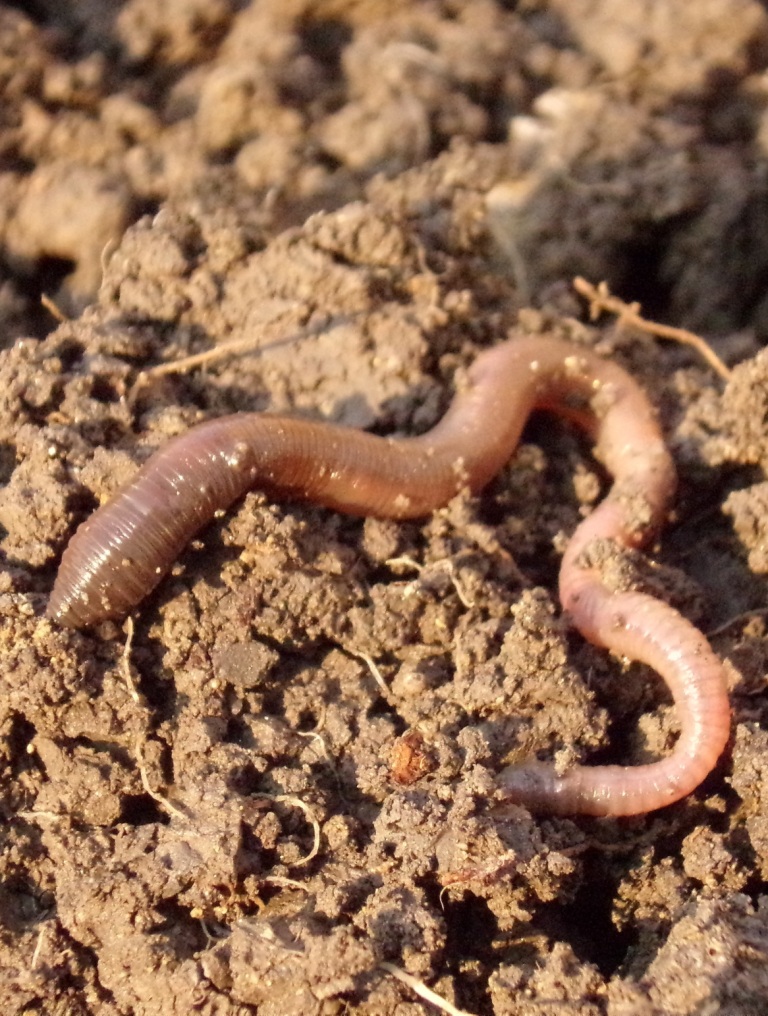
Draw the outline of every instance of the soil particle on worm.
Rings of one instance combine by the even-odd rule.
[[[475,1016],[578,1012],[590,1016],[754,1016],[765,1008],[768,843],[766,561],[767,378],[766,69],[768,18],[757,0],[538,3],[189,0],[39,3],[0,6],[0,999],[6,1013],[262,1016],[414,1016],[433,1010],[380,964],[392,963]],[[248,408],[293,412],[385,433],[420,433],[438,420],[471,357],[522,318],[527,330],[551,331],[615,357],[639,377],[657,406],[682,476],[676,508],[650,566],[634,554],[600,554],[616,585],[651,589],[708,631],[728,670],[736,716],[732,750],[693,798],[650,818],[619,822],[540,818],[493,801],[493,773],[532,752],[558,761],[646,762],[670,749],[675,717],[654,676],[586,645],[562,619],[554,590],[566,536],[603,494],[606,480],[584,441],[544,417],[531,420],[515,458],[480,499],[461,497],[423,522],[357,520],[251,495],[199,537],[136,618],[132,642],[115,622],[92,632],[62,631],[42,617],[58,557],[74,527],[171,436],[202,419]],[[687,351],[609,324],[588,328],[568,282],[578,272],[646,305],[648,314],[703,331],[736,369],[725,387]],[[234,341],[250,347],[191,370],[138,374]]]

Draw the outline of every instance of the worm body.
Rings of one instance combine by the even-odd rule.
[[[651,405],[634,381],[618,366],[560,340],[538,336],[514,338],[478,355],[444,418],[430,431],[415,438],[384,438],[338,426],[273,415],[242,413],[201,424],[168,443],[139,470],[135,478],[81,526],[65,551],[48,608],[48,616],[67,626],[85,626],[125,614],[156,586],[187,542],[215,516],[254,487],[276,496],[308,500],[351,514],[398,518],[417,518],[444,504],[464,487],[478,492],[512,455],[531,410],[541,408],[573,421],[594,438],[596,455],[615,479],[609,495],[576,530],[563,559],[560,577],[560,599],[575,626],[591,641],[619,655],[647,663],[667,681],[677,706],[683,732],[671,754],[660,762],[634,767],[576,766],[560,777],[549,764],[533,761],[506,768],[498,778],[503,797],[534,808],[563,813],[626,815],[646,812],[678,800],[695,788],[713,767],[727,742],[730,718],[723,668],[702,635],[671,607],[642,593],[609,591],[588,559],[589,546],[604,538],[626,547],[642,546],[661,526],[677,481]]]

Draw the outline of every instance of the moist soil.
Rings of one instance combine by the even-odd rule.
[[[239,0],[39,0],[0,6],[0,993],[3,1012],[98,1016],[206,1013],[218,1016],[415,1016],[439,1011],[392,971],[406,972],[460,1011],[478,1016],[757,1016],[768,1011],[768,353],[768,13],[757,0],[520,0]],[[80,631],[60,629],[44,613],[62,551],[77,525],[157,448],[195,422],[246,408],[288,412],[388,434],[419,434],[439,419],[472,356],[513,329],[555,333],[614,357],[639,379],[656,406],[681,476],[674,512],[649,559],[625,556],[619,566],[706,631],[726,665],[734,712],[733,738],[719,766],[692,797],[650,816],[620,820],[549,817],[497,806],[494,776],[505,763],[529,756],[640,764],[669,751],[677,730],[674,709],[654,674],[588,646],[559,613],[557,566],[569,533],[608,489],[584,437],[547,417],[533,417],[513,461],[479,498],[462,497],[417,523],[348,518],[313,506],[275,503],[256,491],[204,531],[131,620]],[[571,283],[578,274],[644,306],[645,315],[702,333],[733,370],[727,384],[692,349],[653,338],[607,316],[593,322]]]

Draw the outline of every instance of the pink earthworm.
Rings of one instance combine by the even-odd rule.
[[[80,527],[64,553],[47,612],[59,624],[78,627],[125,615],[158,584],[184,546],[215,516],[255,486],[279,497],[308,500],[350,514],[401,519],[423,517],[462,490],[480,491],[511,457],[530,412],[542,408],[576,423],[594,439],[596,455],[615,480],[606,498],[577,528],[564,555],[559,582],[562,605],[574,626],[593,643],[617,655],[648,664],[664,678],[676,704],[682,732],[671,754],[657,762],[636,766],[575,766],[559,775],[551,764],[533,760],[506,767],[498,777],[500,799],[559,814],[626,815],[646,813],[689,794],[715,766],[729,735],[730,713],[723,667],[700,632],[670,606],[644,593],[609,591],[588,555],[596,540],[608,540],[621,547],[639,547],[651,539],[663,523],[676,485],[675,469],[649,401],[633,379],[618,366],[584,349],[549,336],[516,336],[478,355],[447,412],[434,428],[419,437],[385,438],[335,425],[263,413],[241,413],[200,424],[169,442],[140,468],[136,476]]]

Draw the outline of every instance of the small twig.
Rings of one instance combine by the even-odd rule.
[[[324,737],[316,731],[295,731],[296,735],[302,738],[319,742],[322,749],[322,753],[328,762],[333,763],[333,755]]]
[[[70,817],[66,812],[55,812],[44,810],[25,810],[14,813],[21,818],[30,821],[36,821],[41,819],[49,821],[56,821]]]
[[[132,616],[128,616],[125,623],[126,639],[120,662],[120,670],[128,687],[131,698],[137,704],[142,704],[142,697],[137,688],[133,678],[130,657],[135,630],[134,622]]]
[[[439,562],[439,566],[444,567],[448,574],[451,582],[461,603],[465,608],[470,609],[476,605],[474,600],[470,598],[463,586],[462,582],[456,572],[454,561],[451,558],[444,561]]]
[[[43,293],[40,297],[40,301],[43,307],[60,323],[64,323],[71,319],[63,312],[47,294]]]
[[[257,797],[272,802],[292,805],[303,811],[308,822],[313,830],[314,841],[311,850],[305,856],[294,862],[290,862],[291,867],[300,867],[309,863],[319,852],[321,840],[321,831],[320,824],[309,806],[301,799],[292,795],[272,795],[258,792]]]
[[[223,930],[219,931],[211,930],[206,919],[195,914],[193,910],[189,915],[197,917],[206,940],[208,947],[214,945],[220,941],[229,933]],[[257,904],[261,901],[256,900]]]
[[[690,346],[695,349],[716,373],[727,381],[731,376],[731,371],[701,336],[687,330],[647,320],[641,316],[641,305],[636,302],[629,304],[610,293],[607,283],[602,282],[596,287],[580,276],[573,280],[574,289],[582,296],[590,302],[590,319],[595,321],[603,310],[618,316],[620,326],[629,325],[644,333]]]
[[[258,340],[253,335],[249,337],[226,342],[204,351],[174,360],[158,364],[141,372],[138,376],[132,390],[132,394],[148,383],[152,378],[178,373],[184,373],[198,366],[203,365],[234,354],[252,349]]]
[[[344,646],[344,650],[353,656],[363,661],[368,667],[372,676],[380,688],[385,698],[389,701],[390,695],[390,690],[381,672],[376,664],[370,656],[362,651]]]
[[[280,876],[264,876],[259,879],[259,882],[269,885],[272,885],[283,888],[292,888],[307,893],[311,892],[309,886],[296,880]]]
[[[768,608],[758,608],[738,614],[732,617],[718,626],[706,632],[707,638],[712,638],[721,634],[737,624],[758,617],[765,617],[768,613]]]
[[[385,564],[390,567],[400,567],[412,569],[420,573],[423,567],[418,561],[407,555],[400,555],[386,560]]]
[[[473,1016],[473,1014],[457,1008],[451,1003],[444,999],[421,981],[389,962],[383,961],[378,966],[399,980],[406,985],[420,997],[449,1016]]]
[[[143,753],[143,737],[140,735],[135,744],[135,754],[137,759],[141,783],[144,790],[150,798],[175,817],[187,821],[187,816],[179,809],[167,798],[154,790],[150,785]]]
[[[272,349],[292,344],[303,339],[320,336],[328,326],[322,324],[299,327],[283,337],[264,343],[259,333],[242,338],[230,340],[216,345],[209,349],[155,365],[140,372],[130,390],[127,403],[133,404],[138,394],[152,379],[163,376],[186,373],[194,368],[212,363],[218,360],[257,349],[260,354]]]
[[[100,265],[102,277],[102,283],[106,274],[108,263],[112,255],[116,250],[118,246],[117,238],[111,236],[107,241],[102,249],[100,256]]]
[[[142,786],[147,795],[173,816],[187,821],[187,816],[166,797],[153,789],[150,784],[143,752],[143,746],[147,738],[146,730],[138,735],[134,750],[138,765],[138,769]],[[133,676],[130,658],[135,631],[133,616],[128,616],[125,623],[126,641],[120,658],[120,671],[127,685],[132,700],[138,705],[143,706],[143,699],[136,686]]]
[[[448,576],[460,601],[465,608],[470,609],[474,607],[475,603],[466,592],[456,572],[455,564],[453,558],[444,558],[427,565],[423,565],[408,556],[402,556],[387,559],[385,563],[389,566],[395,566],[408,567],[414,569],[420,577],[431,568],[435,571],[444,571]]]
[[[48,926],[48,921],[41,926],[36,944],[30,964],[30,970],[34,971],[38,964],[42,950],[44,940],[47,934]]]

